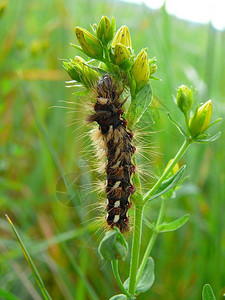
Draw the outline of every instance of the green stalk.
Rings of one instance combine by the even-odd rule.
[[[108,46],[104,46],[103,49],[104,53],[104,57],[102,61],[105,63],[110,73],[113,73],[112,66],[111,68],[111,63],[109,62],[111,62],[108,48],[106,47]]]
[[[192,141],[188,139],[185,139],[185,140],[181,147],[174,158],[172,162],[153,187],[144,197],[144,201],[147,202],[148,198],[155,192],[167,176],[172,170],[175,165],[180,159],[184,154],[191,143]],[[139,269],[136,282],[138,283],[138,281],[139,281],[151,251],[156,239],[158,235],[157,228],[160,224],[163,218],[165,210],[165,207],[166,199],[162,199],[162,201],[156,225],[156,231],[154,232],[153,233],[151,238],[147,247]]]
[[[141,241],[142,227],[143,213],[145,204],[143,200],[141,184],[139,175],[136,172],[133,177],[133,181],[135,188],[136,186],[136,191],[132,197],[132,201],[134,205],[134,227],[132,243],[131,257],[130,268],[129,279],[130,277],[129,286],[129,292],[132,296],[135,295],[136,279],[139,261],[140,251]],[[134,155],[133,160],[133,161],[136,166],[136,159]]]
[[[125,295],[129,297],[130,296],[129,294],[124,287],[119,274],[118,265],[118,260],[112,260],[111,263],[114,276],[117,281],[118,284],[121,290]]]
[[[146,193],[144,197],[144,201],[147,201],[150,196],[154,194],[154,192],[158,189],[162,182],[166,179],[167,175],[171,172],[173,168],[180,159],[184,154],[191,143],[192,141],[188,139],[185,139],[185,140],[181,147],[174,158],[172,162],[169,166],[156,183],[150,191]]]
[[[153,246],[158,233],[154,232],[147,248],[143,259],[138,273],[138,278],[137,275],[139,260],[141,240],[142,226],[143,213],[145,205],[148,199],[158,188],[167,176],[172,170],[175,165],[180,159],[184,154],[191,142],[189,139],[185,139],[183,144],[177,153],[172,162],[165,172],[162,175],[150,191],[145,195],[144,199],[142,198],[140,192],[142,191],[138,188],[137,194],[134,198],[135,211],[134,218],[134,230],[133,235],[131,257],[130,272],[129,276],[130,280],[129,285],[129,293],[134,297],[136,286],[145,266],[148,257],[151,250]],[[160,210],[159,216],[157,222],[158,226],[163,216],[166,203],[162,202],[162,206]],[[139,187],[139,179],[137,174],[135,178]]]
[[[137,201],[143,201],[142,194],[142,189],[141,184],[140,177],[138,173],[134,173],[132,180],[134,185],[136,189],[136,191],[132,197],[132,202],[135,203]],[[134,154],[133,159],[134,165],[137,166],[136,158]]]
[[[129,292],[133,297],[135,294],[136,282],[137,272],[138,268],[140,251],[141,241],[142,226],[143,214],[145,204],[144,205],[143,201],[135,203],[134,226],[133,237],[132,243],[131,260],[130,269],[129,280],[130,278],[129,285]]]
[[[189,127],[189,120],[187,112],[185,114],[185,119],[187,132],[187,136],[191,135],[190,134]]]
[[[161,223],[163,219],[165,211],[166,200],[168,199],[163,198],[161,204],[160,211],[157,219],[156,226],[156,231],[154,231],[152,235],[148,245],[146,249],[145,253],[138,271],[137,280],[137,284],[139,281],[146,264],[148,258],[150,254],[156,239],[158,235],[157,228]]]

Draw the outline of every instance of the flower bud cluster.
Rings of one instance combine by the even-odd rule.
[[[138,97],[147,86],[149,79],[158,79],[152,76],[157,70],[156,57],[149,59],[147,49],[142,49],[137,56],[134,55],[129,28],[124,25],[119,28],[115,34],[115,18],[110,19],[104,15],[97,26],[95,23],[92,27],[93,33],[90,32],[80,27],[75,27],[75,34],[81,47],[72,45],[81,51],[89,57],[91,61],[87,62],[82,58],[77,56],[72,60],[63,62],[63,66],[73,80],[80,82],[88,89],[92,88],[96,83],[101,75],[108,72],[115,75],[118,79],[127,84],[130,89],[131,99],[140,99]],[[210,100],[196,109],[194,114],[190,113],[194,100],[195,92],[192,87],[188,88],[186,85],[182,85],[177,89],[176,104],[185,116],[186,124],[186,133],[178,124],[178,128],[185,136],[185,134],[191,138],[199,140],[210,125],[212,110],[212,101]],[[134,103],[132,108],[133,110],[136,104]],[[96,67],[96,61],[99,63]]]
[[[186,119],[187,131],[190,135],[191,137],[195,139],[195,138],[199,139],[211,125],[210,124],[213,106],[213,104],[212,100],[209,100],[200,106],[197,107],[194,113],[190,114],[190,112],[189,112],[192,107],[194,100],[194,96],[196,92],[193,92],[193,88],[188,88],[186,85],[182,85],[178,88],[176,98],[176,103],[179,108],[183,113],[184,114]]]
[[[95,23],[92,27],[93,33],[90,32],[80,27],[75,27],[75,35],[80,46],[72,45],[76,48],[92,59],[96,60],[100,63],[96,71],[83,67],[87,63],[80,58],[77,62],[77,58],[68,62],[64,62],[63,66],[66,70],[72,79],[84,83],[87,88],[88,86],[87,81],[95,81],[97,75],[100,76],[101,72],[109,72],[118,75],[123,79],[127,78],[126,83],[132,89],[134,97],[148,82],[150,77],[157,69],[155,58],[149,60],[146,48],[144,49],[135,57],[133,52],[131,38],[129,28],[125,25],[120,27],[115,34],[115,19],[113,18],[110,20],[107,16],[103,16],[97,26]]]

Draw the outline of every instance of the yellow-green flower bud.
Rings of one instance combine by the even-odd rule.
[[[177,162],[174,167],[173,167],[171,172],[174,176],[179,170],[179,165]],[[173,159],[171,159],[168,163],[164,171],[165,172],[171,164],[173,161]]]
[[[98,68],[102,69],[103,70],[108,72],[109,71],[105,63],[101,62],[100,62],[98,66]]]
[[[103,52],[102,46],[101,44],[96,37],[86,30],[79,27],[76,27],[75,29],[75,33],[78,41],[81,47],[85,54],[92,58],[102,58]]]
[[[98,81],[99,76],[98,72],[97,72],[90,67],[86,66],[86,61],[82,58],[78,56],[77,56],[73,59],[75,60],[70,60],[70,62],[64,62],[63,65],[64,69],[68,72],[69,75],[72,79],[82,83],[85,87],[90,88]]]
[[[150,75],[151,75],[157,71],[157,65],[155,64],[151,64],[150,67]]]
[[[115,63],[120,66],[119,67],[125,71],[131,68],[132,64],[132,62],[130,60],[131,54],[127,47],[122,44],[119,43],[115,45],[114,53],[115,55]]]
[[[85,66],[84,71],[84,76],[82,82],[87,88],[92,88],[97,82],[99,78],[99,73],[91,68],[92,67]]]
[[[71,78],[71,79],[75,80],[79,82],[81,82],[82,69],[83,69],[79,64],[75,63],[71,60],[70,62],[63,62],[63,67],[67,72]]]
[[[184,85],[182,85],[178,88],[177,92],[177,96],[176,97],[177,101],[177,105],[184,114],[186,114],[189,110],[191,107],[193,103],[194,98],[193,95],[193,90],[191,86],[190,90],[187,86]]]
[[[189,129],[192,136],[192,137],[196,137],[201,134],[205,132],[209,126],[211,118],[213,106],[212,100],[208,100],[208,101],[198,108],[195,113],[191,118],[189,122]]]
[[[142,50],[138,55],[135,60],[132,71],[132,74],[136,82],[136,90],[138,91],[142,88],[148,83],[150,74],[149,61],[148,55],[146,51],[144,50]]]
[[[113,17],[111,23],[109,19],[107,16],[103,16],[100,21],[98,25],[96,33],[99,40],[105,45],[107,45],[112,39],[115,33],[115,20]]]
[[[85,63],[86,65],[86,61],[81,57],[77,55],[78,56],[75,56],[73,61],[79,65],[83,68],[84,66]]]
[[[120,27],[115,36],[112,42],[112,44],[113,48],[116,44],[120,43],[126,46],[127,47],[131,47],[131,41],[129,29],[128,27],[124,25],[125,26]]]

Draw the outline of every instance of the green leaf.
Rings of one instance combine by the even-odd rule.
[[[0,298],[6,300],[21,300],[21,298],[19,298],[9,292],[4,290],[1,288],[0,289],[0,296],[1,296]]]
[[[76,49],[80,51],[84,54],[87,55],[80,46],[70,43],[70,45],[74,47]]]
[[[17,231],[9,217],[6,215],[7,220],[9,223],[13,231],[20,246],[27,261],[31,270],[38,285],[45,300],[51,300],[51,298],[46,289],[40,275],[33,262],[20,237]]]
[[[107,71],[101,68],[91,65],[90,65],[86,63],[84,63],[84,65],[98,72],[103,75],[104,75],[109,72],[107,72]]]
[[[150,83],[149,83],[143,87],[138,93],[134,99],[132,99],[131,103],[128,110],[126,117],[127,121],[128,121],[129,127],[131,130],[133,128],[135,124],[137,124],[146,110],[150,104],[152,97],[152,91]]]
[[[135,293],[138,294],[143,293],[150,289],[153,284],[155,279],[154,270],[154,261],[152,257],[149,257],[146,263],[145,267],[138,283],[136,288]],[[124,282],[124,286],[127,291],[129,287],[129,278]]]
[[[78,91],[73,93],[72,94],[79,97],[87,96],[86,95],[90,92],[86,89],[82,91]]]
[[[117,294],[119,295],[115,295],[108,300],[124,300],[128,299],[126,295],[122,294]]]
[[[146,291],[150,289],[153,284],[155,279],[154,270],[154,261],[152,257],[149,257],[147,261],[146,265],[141,276],[136,288],[136,291],[135,291],[137,294],[146,292]]]
[[[158,81],[162,81],[163,80],[159,78],[154,76],[150,75],[149,79],[150,77],[150,79]]]
[[[187,136],[184,130],[178,122],[176,122],[176,120],[172,118],[172,117],[169,112],[167,114],[172,123],[176,126],[180,133],[185,137],[187,137]]]
[[[214,125],[219,122],[223,120],[223,118],[219,118],[213,122],[208,126],[206,130],[207,130]]]
[[[101,255],[102,259],[109,260],[124,260],[127,254],[128,249],[128,245],[122,234],[117,227],[114,227],[114,229],[110,231],[109,230],[101,241],[98,248],[99,254]]]
[[[211,287],[209,284],[205,284],[203,288],[202,295],[202,300],[216,300],[215,296]]]
[[[204,139],[194,139],[195,142],[202,143],[207,143],[216,141],[219,137],[220,139],[221,133],[222,132],[218,132],[217,134],[208,138]]]
[[[156,227],[155,229],[155,224],[150,222],[145,218],[144,219],[143,218],[144,222],[148,228],[149,227],[152,231],[155,231]]]
[[[185,165],[181,167],[178,172],[174,173],[176,174],[172,176],[172,177],[167,180],[162,182],[161,186],[155,191],[155,194],[154,194],[147,200],[148,202],[153,200],[161,196],[170,190],[178,185],[181,180],[185,170],[186,166],[187,165]],[[144,199],[145,201],[145,196]]]
[[[183,226],[188,220],[190,215],[188,214],[185,215],[178,219],[172,222],[168,223],[163,223],[158,226],[157,231],[160,232],[165,232],[174,231]]]

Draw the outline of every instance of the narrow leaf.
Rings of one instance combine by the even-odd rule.
[[[202,295],[202,299],[205,300],[216,300],[215,296],[211,287],[209,284],[205,284],[203,288]]]
[[[149,77],[150,79],[158,81],[162,81],[163,80],[157,77],[149,75],[151,76]]]
[[[108,300],[124,300],[128,299],[126,295],[122,294],[117,294],[119,295],[115,295]]]
[[[107,71],[101,68],[91,65],[84,63],[84,65],[100,73],[104,75],[109,72],[107,72]]]
[[[171,189],[177,186],[181,180],[185,170],[186,166],[187,165],[185,165],[181,167],[177,173],[167,180],[162,182],[161,186],[157,189],[154,195],[147,200],[148,202],[153,200],[161,196],[167,192]]]
[[[198,136],[198,140],[204,139],[203,140],[211,136],[210,135],[209,133],[204,133],[199,135]]]
[[[165,232],[174,231],[183,226],[188,220],[190,215],[188,214],[185,215],[178,219],[172,222],[168,223],[162,223],[162,224],[158,226],[157,230],[159,231],[157,232]]]
[[[220,139],[221,133],[222,132],[218,132],[217,134],[206,139],[195,139],[196,142],[201,143],[207,143],[216,141],[219,137]]]
[[[206,130],[207,130],[214,125],[219,122],[223,120],[223,118],[219,118],[216,120],[208,126]]]
[[[153,231],[155,231],[155,224],[150,222],[145,218],[144,217],[144,222],[147,226],[148,227]]]
[[[172,123],[176,126],[180,133],[185,137],[187,136],[185,132],[179,123],[174,120],[176,119],[173,119],[169,112],[167,114]]]
[[[152,91],[150,83],[149,83],[141,89],[138,93],[134,99],[132,99],[132,100],[127,113],[126,118],[129,124],[129,128],[131,128],[132,129],[135,124],[137,124],[150,104],[152,97]]]
[[[20,237],[17,231],[9,217],[6,215],[7,220],[9,223],[12,229],[19,244],[28,263],[31,270],[38,285],[45,300],[51,300],[51,298],[46,289],[40,275],[33,262]]]
[[[86,55],[86,54],[81,47],[71,43],[69,44],[72,46],[76,49],[80,51],[84,54]]]
[[[87,89],[86,90],[80,91],[79,91],[72,93],[73,95],[81,97],[86,96],[89,92]]]

